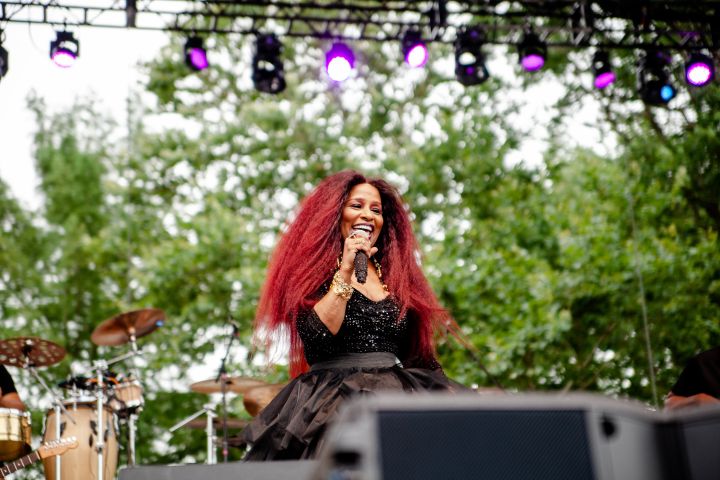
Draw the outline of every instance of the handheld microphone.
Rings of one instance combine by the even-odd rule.
[[[368,257],[364,251],[358,251],[355,256],[354,261],[354,265],[355,275],[358,283],[363,284],[365,283],[367,278],[368,264]],[[367,236],[367,232],[363,230],[356,229],[352,232],[361,232],[365,236]]]

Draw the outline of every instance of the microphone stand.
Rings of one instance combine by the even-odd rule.
[[[234,321],[231,318],[232,332],[228,345],[215,381],[221,381],[221,392],[223,409],[222,422],[223,437],[222,442],[223,463],[227,463],[229,451],[228,450],[228,439],[227,416],[227,391],[228,377],[226,367],[226,363],[229,356],[231,347],[235,339],[238,335],[238,328]]]

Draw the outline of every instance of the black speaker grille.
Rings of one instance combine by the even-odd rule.
[[[380,460],[383,480],[432,480],[472,479],[515,480],[544,479],[553,480],[593,480],[594,476],[583,411],[546,411],[526,410],[503,411],[497,410],[477,411],[381,411],[378,416],[380,433]]]

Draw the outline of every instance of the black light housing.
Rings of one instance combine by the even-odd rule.
[[[482,51],[482,46],[484,42],[484,32],[480,29],[476,27],[470,27],[462,29],[458,33],[455,42],[455,73],[457,81],[466,86],[476,85],[481,84],[489,78],[489,74]]]
[[[56,34],[56,39],[50,43],[50,57],[55,64],[63,68],[71,67],[75,62],[79,56],[79,41],[75,39],[72,32],[62,31],[58,31]]]
[[[255,44],[255,50],[252,67],[252,78],[255,88],[262,92],[274,94],[282,92],[286,87],[286,82],[284,78],[284,68],[283,63],[280,57],[282,50],[282,44],[275,34],[264,34],[257,36]]]
[[[639,60],[638,71],[638,91],[642,100],[647,104],[652,105],[665,105],[676,96],[676,90],[670,81],[669,66],[671,60],[670,56],[665,52],[658,50],[647,50]]]
[[[209,67],[209,63],[207,56],[207,52],[204,46],[203,39],[194,35],[193,37],[188,38],[184,47],[185,64],[191,69],[195,71],[201,71]]]
[[[9,68],[8,57],[8,53],[6,49],[0,44],[0,80],[8,73]]]
[[[526,32],[518,47],[519,61],[525,71],[532,72],[542,69],[545,63],[547,51],[547,44],[541,40],[538,35],[533,32]]]
[[[609,54],[606,50],[599,50],[594,53],[593,58],[592,69],[594,77],[594,86],[599,89],[604,89],[616,80],[616,76],[612,69]]]
[[[422,39],[421,32],[413,29],[405,32],[401,41],[402,52],[406,63],[413,68],[418,68],[425,65],[429,57],[428,49],[426,44]]]

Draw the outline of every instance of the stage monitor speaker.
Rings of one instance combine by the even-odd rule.
[[[675,477],[690,480],[720,480],[720,406],[714,405],[707,405],[699,408],[677,410],[666,414],[666,418],[663,422],[663,432],[665,448],[665,457],[673,462],[673,469],[680,473]]]
[[[445,480],[476,479],[527,480],[534,479],[573,480],[648,480],[677,479],[677,466],[663,458],[663,437],[657,432],[663,424],[657,420],[661,415],[638,404],[618,401],[594,395],[484,395],[460,394],[395,395],[391,394],[363,397],[348,403],[329,432],[312,479],[357,480]]]
[[[154,465],[127,467],[120,470],[119,475],[119,480],[307,480],[316,467],[314,461],[304,460],[300,461],[245,462],[234,462],[211,465],[199,464],[173,465]]]

